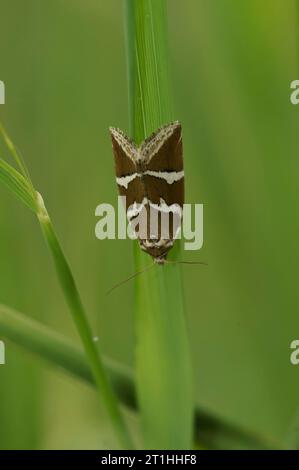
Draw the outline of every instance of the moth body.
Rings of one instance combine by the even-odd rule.
[[[115,163],[116,179],[120,195],[126,197],[126,211],[128,220],[139,241],[140,248],[151,256],[157,264],[163,264],[169,251],[172,247],[179,232],[181,225],[184,200],[184,177],[181,126],[177,120],[160,128],[138,146],[119,129],[115,128],[110,128]]]

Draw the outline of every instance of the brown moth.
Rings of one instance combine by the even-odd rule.
[[[154,261],[160,264],[164,264],[168,252],[172,247],[181,225],[184,196],[184,177],[181,126],[177,120],[160,128],[138,146],[119,129],[110,127],[110,131],[115,162],[116,179],[120,195],[126,197],[126,209],[128,221],[135,232],[141,248],[153,257]]]

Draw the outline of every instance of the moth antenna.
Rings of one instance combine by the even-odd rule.
[[[153,262],[153,263],[142,270],[135,272],[134,274],[120,282],[115,285],[110,289],[107,291],[106,295],[109,295],[112,291],[129,281],[142,274],[152,268],[155,264],[155,262]]]
[[[195,265],[208,265],[208,263],[204,262],[185,261],[181,260],[175,261],[165,260],[164,263],[169,264],[178,264]]]

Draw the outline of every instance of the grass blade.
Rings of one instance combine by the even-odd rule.
[[[95,385],[95,381],[92,372],[85,354],[73,341],[39,322],[5,305],[0,305],[0,338],[9,340],[28,351],[57,366],[77,377]],[[135,398],[132,373],[128,368],[119,364],[107,358],[103,358],[103,363],[108,376],[115,391],[122,402],[131,408],[135,406]]]
[[[7,306],[0,304],[0,337],[11,342],[42,359],[91,384],[95,385],[94,378],[85,355],[81,349],[69,339],[37,321]],[[196,442],[198,446],[216,449],[234,448],[237,442],[240,448],[270,449],[277,448],[282,448],[283,446],[264,436],[238,427],[200,408],[196,408]],[[103,356],[103,363],[108,376],[120,401],[130,409],[137,411],[134,377],[130,369]]]
[[[182,291],[179,267],[175,265],[158,266],[136,279],[136,334],[137,338],[136,359],[136,373],[138,397],[144,434],[146,448],[185,449],[192,447],[193,400],[189,346],[185,323]],[[129,100],[131,136],[138,143],[159,127],[173,120],[171,97],[169,86],[166,15],[165,0],[126,0],[126,31],[128,58]],[[136,244],[135,253],[136,271],[141,271],[148,263],[148,256],[143,254]]]
[[[34,190],[33,186],[28,169],[22,156],[16,147],[13,143],[5,129],[1,123],[0,124],[0,134],[3,138],[6,145],[21,173],[27,181],[32,190],[34,194]]]
[[[99,351],[93,340],[93,336],[91,330],[78,290],[68,263],[61,248],[49,216],[45,207],[42,197],[38,194],[38,218],[46,241],[52,254],[58,277],[82,342],[99,391],[100,397],[104,402],[110,416],[120,444],[122,448],[132,448],[132,443],[126,426],[119,409],[118,403],[105,372]]]
[[[19,166],[24,176],[19,173],[3,161],[1,166],[0,177],[10,188],[26,205],[30,207],[32,202],[30,198],[34,201],[34,208],[47,243],[49,247],[55,264],[57,275],[77,329],[82,341],[97,387],[101,401],[103,400],[110,417],[121,448],[132,448],[132,442],[125,422],[119,408],[117,399],[104,369],[100,353],[94,342],[89,322],[70,268],[59,243],[52,224],[41,195],[34,190],[28,171],[18,152],[2,126],[0,126],[0,132],[3,136],[6,143],[16,162]]]
[[[37,208],[35,199],[31,188],[28,184],[24,177],[17,170],[7,163],[2,159],[0,159],[0,179],[12,192],[15,196],[19,199],[29,208],[36,213]]]

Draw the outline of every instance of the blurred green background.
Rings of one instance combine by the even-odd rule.
[[[183,267],[187,316],[193,355],[197,404],[235,423],[277,439],[283,438],[299,409],[299,367],[290,365],[290,342],[299,337],[298,292],[298,141],[299,108],[290,104],[290,82],[298,78],[298,2],[294,0],[169,0],[169,38],[176,117],[183,123],[186,179],[186,202],[204,202],[204,248],[199,252],[183,252],[184,259],[208,261],[208,267]],[[116,203],[117,197],[108,126],[113,125],[128,130],[128,114],[122,0],[0,0],[0,78],[6,84],[6,104],[0,107],[0,118],[21,150],[31,171],[33,181],[44,197],[61,241],[72,267],[103,351],[126,364],[133,364],[134,345],[133,324],[133,283],[127,284],[106,298],[106,290],[134,271],[131,241],[97,241],[94,234],[96,206],[102,202]],[[109,426],[93,391],[87,386],[46,365],[10,344],[6,344],[7,365],[0,367],[0,448],[108,448],[114,445]],[[53,266],[35,218],[0,185],[0,302],[10,305],[78,340],[54,273]],[[0,144],[1,157],[8,154]]]

